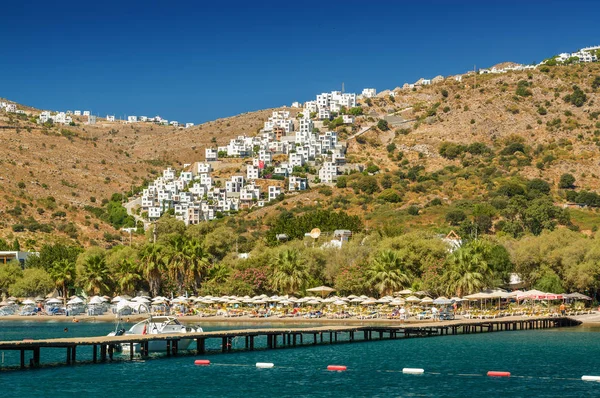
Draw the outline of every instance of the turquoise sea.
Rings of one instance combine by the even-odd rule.
[[[195,355],[170,358],[50,367],[21,371],[0,371],[0,385],[3,397],[188,397],[192,396],[213,397],[470,397],[496,396],[517,397],[600,397],[600,383],[581,381],[581,375],[600,375],[600,332],[596,329],[579,327],[562,329],[506,332],[346,344],[209,355],[203,357],[211,360],[211,366],[201,367],[194,365]],[[90,336],[108,333],[115,326],[108,323],[82,323],[0,322],[0,340],[29,338]],[[400,373],[403,367],[425,368],[425,375],[407,375]],[[485,375],[489,370],[512,372],[511,378],[492,378]],[[325,369],[329,364],[346,365],[348,370],[344,372],[330,372]],[[17,355],[5,352],[4,365],[16,364]],[[255,362],[274,362],[274,369],[256,369]],[[213,325],[204,330],[235,328],[230,325]],[[46,364],[52,353],[42,351],[42,362]],[[92,356],[83,349],[78,352],[78,359]],[[57,361],[64,360],[62,350],[54,352]]]

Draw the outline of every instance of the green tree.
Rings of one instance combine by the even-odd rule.
[[[137,285],[142,279],[137,258],[137,250],[129,246],[114,246],[106,255],[106,259],[105,260],[110,273],[114,280],[115,285],[119,288],[119,292],[125,294],[133,294]]]
[[[142,273],[148,282],[151,294],[156,297],[160,293],[162,280],[162,275],[166,270],[166,251],[163,245],[156,243],[148,243],[141,248],[139,255]]]
[[[476,248],[470,245],[465,245],[452,253],[447,260],[447,267],[443,277],[446,286],[448,294],[456,295],[460,297],[464,295],[474,293],[488,286],[488,283],[492,280],[493,276],[487,263],[484,258],[483,253]]]
[[[291,294],[299,291],[305,287],[309,277],[305,261],[301,256],[299,251],[295,249],[287,249],[279,251],[272,259],[271,263],[273,271],[271,279],[271,286],[275,291],[287,294]]]
[[[38,268],[28,268],[23,271],[23,276],[10,286],[9,291],[10,294],[18,297],[31,297],[39,295],[44,296],[53,290],[54,284],[51,277],[45,270]]]
[[[575,188],[575,183],[576,179],[575,178],[572,174],[567,173],[563,174],[562,174],[560,178],[558,187],[561,189],[571,189]]]
[[[11,261],[5,264],[0,263],[0,295],[8,295],[9,287],[13,284],[19,279],[22,278],[23,274],[20,263],[17,261]]]
[[[391,295],[394,291],[402,289],[409,285],[410,281],[409,275],[404,264],[396,251],[390,250],[382,250],[375,256],[366,272],[367,282],[369,286],[377,291],[382,295]]]
[[[387,131],[389,130],[389,126],[388,122],[384,119],[380,119],[377,124],[377,128],[382,131]]]
[[[105,257],[103,254],[94,254],[84,259],[82,271],[79,275],[80,279],[80,283],[84,290],[89,294],[95,295],[99,294],[108,293],[110,289],[109,288],[111,281],[108,268],[106,264]]]
[[[74,283],[76,279],[76,266],[75,261],[68,258],[63,258],[53,262],[48,271],[57,288],[60,289],[65,304],[70,292],[68,290],[72,283]]]
[[[457,210],[452,210],[447,213],[445,218],[447,222],[451,225],[456,226],[463,222],[466,218],[466,214],[461,210],[459,209],[455,209]]]

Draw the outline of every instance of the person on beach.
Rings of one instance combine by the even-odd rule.
[[[566,307],[564,303],[561,303],[560,307],[559,308],[562,316],[565,316],[566,312]]]
[[[435,321],[439,320],[438,310],[434,305],[431,310],[432,314],[432,319]]]

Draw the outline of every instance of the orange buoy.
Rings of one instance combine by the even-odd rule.
[[[500,371],[488,371],[487,376],[494,377],[510,377],[511,373],[510,372]]]
[[[195,360],[194,363],[196,365],[210,365],[210,360],[206,360],[202,359],[200,360]]]
[[[338,365],[328,365],[327,368],[327,370],[332,371],[346,371],[347,369],[347,367],[346,366]]]

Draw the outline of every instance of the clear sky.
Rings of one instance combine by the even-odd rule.
[[[0,96],[28,105],[51,110],[89,110],[103,117],[107,114],[161,116],[166,119],[199,123],[225,116],[312,99],[317,93],[340,89],[343,81],[347,92],[360,92],[363,88],[390,89],[421,78],[462,73],[476,66],[485,68],[504,61],[532,63],[558,53],[600,44],[600,1],[569,1],[505,0],[496,2],[486,1],[316,1],[300,2],[276,1],[151,1],[66,1],[59,2],[43,1],[5,1],[0,9]]]

